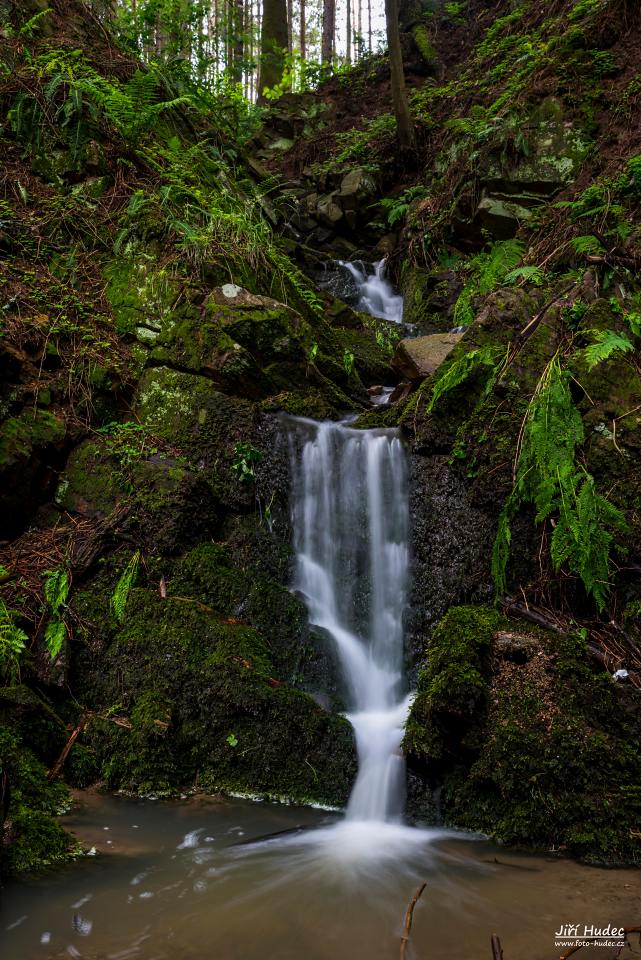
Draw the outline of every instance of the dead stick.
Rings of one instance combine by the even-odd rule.
[[[407,908],[405,918],[404,931],[401,937],[400,952],[400,960],[404,960],[408,941],[412,923],[413,913],[416,905],[426,886],[424,881],[414,894]]]
[[[491,943],[493,958],[493,960],[503,960],[503,952],[500,940],[497,934],[491,934]]]
[[[88,717],[84,716],[72,732],[58,759],[47,775],[47,780],[51,782],[56,779],[59,775],[72,747],[80,734],[86,725]]]

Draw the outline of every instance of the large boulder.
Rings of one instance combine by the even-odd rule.
[[[422,380],[434,373],[449,355],[462,337],[463,333],[438,333],[427,336],[401,340],[397,346],[396,352],[391,362],[394,369],[404,377],[412,381]]]
[[[504,843],[567,851],[591,862],[639,862],[638,824],[641,813],[638,785],[640,756],[638,693],[631,685],[617,683],[601,665],[589,660],[585,640],[577,635],[545,631],[522,621],[508,620],[490,606],[452,606],[430,639],[407,726],[404,746],[414,773],[424,781],[424,792],[437,795],[445,822],[481,831]]]

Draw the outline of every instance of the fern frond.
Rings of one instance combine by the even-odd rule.
[[[497,350],[490,346],[470,351],[453,362],[439,373],[434,383],[431,397],[426,410],[427,415],[432,412],[441,397],[467,380],[475,370],[484,367],[491,371],[496,368],[497,360]]]
[[[135,583],[138,571],[140,559],[140,551],[136,551],[132,556],[119,579],[111,599],[111,605],[116,620],[120,623],[124,622],[125,611],[130,591]]]
[[[511,540],[510,519],[510,501],[508,500],[500,514],[497,531],[493,547],[491,569],[497,599],[505,595],[507,583],[507,567],[509,556]]]
[[[634,350],[634,346],[627,336],[612,330],[590,330],[594,342],[581,351],[590,371],[597,365],[609,359],[616,354],[629,352]]]
[[[44,594],[53,614],[57,614],[68,599],[70,584],[68,571],[63,567],[59,567],[44,573]]]
[[[16,613],[8,609],[4,601],[0,598],[0,679],[4,677],[9,683],[15,682],[19,676],[20,661],[26,649],[28,638],[25,632],[16,625],[15,621]]]

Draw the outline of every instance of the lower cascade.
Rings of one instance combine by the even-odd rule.
[[[403,692],[403,615],[407,597],[409,576],[407,467],[404,449],[396,430],[380,429],[361,431],[344,423],[291,419],[290,445],[292,480],[291,509],[295,555],[294,588],[305,598],[311,625],[328,633],[336,646],[347,690],[349,708],[348,717],[355,731],[359,770],[348,805],[346,819],[353,822],[398,823],[402,818],[404,795],[404,761],[400,746],[411,697]]]

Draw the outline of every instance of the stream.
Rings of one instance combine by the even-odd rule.
[[[0,925],[0,956],[9,960],[330,960],[381,960],[396,957],[406,904],[419,882],[427,881],[427,889],[415,912],[410,951],[420,960],[475,960],[490,956],[489,934],[500,933],[507,960],[547,960],[559,955],[554,934],[564,923],[631,925],[637,921],[639,901],[636,875],[625,871],[588,868],[568,861],[530,857],[498,849],[479,837],[438,828],[424,829],[403,823],[405,765],[400,742],[412,697],[403,674],[404,615],[410,586],[409,509],[406,452],[396,429],[355,430],[348,421],[336,423],[286,417],[282,422],[289,441],[294,562],[292,587],[306,602],[310,623],[334,642],[343,677],[346,714],[354,728],[359,768],[345,814],[237,799],[200,797],[180,802],[136,801],[90,793],[80,795],[78,810],[62,820],[96,855],[40,879],[12,885],[4,892]],[[362,270],[358,288],[361,301],[402,318],[402,302],[376,265],[373,273]],[[590,947],[580,955],[607,957],[614,952]],[[626,956],[641,956],[637,947]]]
[[[136,801],[85,793],[79,810],[63,822],[98,854],[33,881],[10,885],[4,892],[0,920],[0,956],[5,960],[390,960],[396,960],[406,904],[420,880],[429,883],[415,911],[410,955],[420,960],[490,960],[489,936],[498,931],[508,960],[554,960],[561,951],[554,946],[554,933],[562,923],[635,923],[639,904],[638,876],[632,871],[592,869],[569,861],[520,856],[483,841],[441,831],[424,831],[424,842],[396,856],[385,835],[371,838],[370,855],[342,845],[336,817],[316,810],[233,799],[197,798],[181,802]],[[581,958],[609,960],[615,951],[592,947],[581,952]],[[254,843],[253,839],[297,828],[305,830]],[[625,957],[641,956],[636,945]]]

